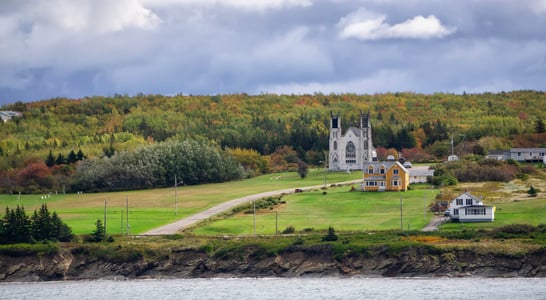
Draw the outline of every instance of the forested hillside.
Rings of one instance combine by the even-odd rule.
[[[151,182],[145,177],[143,186],[128,186],[127,182],[134,182],[132,175],[126,174],[125,188],[152,187],[169,185],[171,176],[177,175],[191,183],[209,182],[292,168],[303,162],[314,165],[322,163],[328,147],[328,131],[330,112],[340,114],[343,129],[357,125],[360,113],[371,113],[374,144],[382,156],[389,151],[400,151],[412,161],[444,159],[451,151],[449,140],[453,137],[457,153],[483,155],[489,150],[516,147],[537,147],[546,145],[546,136],[543,122],[546,118],[546,93],[533,91],[515,91],[506,93],[464,94],[434,94],[394,93],[374,95],[359,95],[351,94],[275,95],[267,94],[252,96],[243,94],[205,96],[174,96],[148,95],[104,97],[88,97],[81,99],[53,99],[30,103],[17,103],[0,108],[22,112],[23,116],[4,123],[0,122],[0,188],[5,192],[23,191],[30,192],[88,187],[82,180],[82,169],[90,170],[90,164],[104,158],[112,165],[125,152],[126,159],[142,165],[143,157],[128,158],[126,153],[146,153],[145,149],[169,140],[199,148],[201,152],[214,153],[227,167],[234,157],[245,169],[243,173],[218,169],[213,177],[190,180],[186,176],[189,166],[184,169],[158,170],[164,177]],[[162,147],[149,150],[160,156]],[[104,188],[103,183],[94,183],[93,188]]]

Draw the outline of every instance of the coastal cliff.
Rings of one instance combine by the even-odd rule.
[[[340,255],[331,244],[318,244],[316,245],[294,245],[273,254],[260,247],[249,245],[219,252],[212,254],[204,249],[189,249],[172,247],[161,251],[161,255],[154,255],[153,259],[141,254],[152,249],[131,250],[118,248],[124,255],[109,253],[107,257],[93,254],[84,247],[67,247],[55,253],[36,255],[0,255],[0,281],[11,282],[99,279],[195,278],[232,277],[274,277],[377,276],[393,277],[436,276],[477,276],[500,277],[546,277],[546,251],[544,247],[520,254],[480,253],[470,250],[439,251],[435,248],[423,246],[407,246],[397,249],[387,246],[378,246],[359,251],[349,251]]]

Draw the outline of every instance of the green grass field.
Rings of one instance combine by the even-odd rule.
[[[178,187],[177,191],[176,212],[175,216],[175,193],[174,188],[106,193],[91,193],[58,195],[54,194],[47,198],[43,199],[42,195],[0,195],[0,214],[4,213],[4,207],[14,208],[18,204],[24,206],[28,216],[43,203],[47,204],[50,211],[56,211],[64,222],[68,224],[76,234],[83,234],[92,232],[97,219],[104,219],[104,203],[107,202],[107,232],[111,234],[127,233],[127,218],[126,205],[128,201],[129,215],[128,222],[130,226],[129,233],[138,234],[204,210],[223,202],[243,196],[274,190],[324,184],[325,172],[315,169],[310,171],[306,179],[301,179],[295,172],[271,174],[256,177],[247,180],[214,184]],[[361,172],[353,172],[349,174],[342,173],[327,173],[326,180],[328,184],[336,182],[347,181],[361,178]]]
[[[290,195],[284,197],[285,203],[273,209],[262,209],[256,213],[256,234],[274,234],[276,229],[281,232],[288,226],[293,226],[297,232],[313,230],[327,230],[330,225],[339,231],[396,230],[400,230],[400,201],[402,197],[402,228],[412,230],[421,229],[429,222],[432,214],[427,212],[438,190],[420,189],[403,192],[351,192],[348,186],[329,189],[327,194],[323,195],[321,190]],[[195,229],[194,233],[199,235],[254,234],[254,215],[242,212],[230,217],[205,224]]]
[[[105,199],[107,203],[107,233],[112,234],[127,234],[127,220],[130,225],[129,234],[138,234],[204,210],[223,202],[244,196],[268,191],[317,185],[324,186],[324,172],[313,169],[303,181],[296,173],[282,173],[265,175],[242,181],[178,187],[176,211],[175,216],[174,188],[106,193],[92,193],[55,195],[45,198],[39,195],[0,195],[0,216],[6,207],[14,208],[17,204],[24,205],[28,216],[45,201],[51,211],[56,211],[76,234],[92,233],[97,218],[103,220]],[[419,230],[429,221],[432,215],[424,212],[424,207],[428,208],[438,190],[430,190],[427,185],[407,192],[393,193],[371,193],[349,192],[350,187],[330,188],[325,196],[320,190],[285,196],[286,203],[277,207],[258,211],[256,218],[256,234],[274,234],[276,229],[280,231],[292,225],[298,233],[306,229],[325,230],[330,226],[340,231],[400,230],[400,197],[403,197],[402,218],[402,229]],[[523,223],[534,225],[546,224],[546,198],[542,195],[536,198],[514,201],[495,201],[497,208],[495,223],[444,224],[441,230],[458,230],[464,228],[491,228],[510,224]],[[254,234],[254,219],[252,214],[240,213],[228,218],[216,220],[194,230],[195,234],[212,235]],[[361,172],[345,173],[327,173],[327,184],[361,178]],[[129,214],[128,218],[126,207],[127,202]],[[495,190],[501,188],[495,184]]]

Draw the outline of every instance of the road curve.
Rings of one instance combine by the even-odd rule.
[[[197,223],[205,220],[215,215],[223,212],[245,203],[246,203],[263,198],[268,197],[294,193],[296,189],[304,190],[321,189],[325,185],[315,185],[317,186],[312,186],[296,188],[292,188],[280,190],[265,192],[234,199],[220,204],[203,211],[179,220],[175,222],[156,228],[139,235],[164,235],[175,234],[179,231],[183,230]],[[342,185],[358,183],[362,182],[362,179],[350,181],[331,184],[338,184]]]

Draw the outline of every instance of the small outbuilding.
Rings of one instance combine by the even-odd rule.
[[[483,205],[483,201],[467,192],[465,192],[458,196],[450,202],[448,207],[449,215],[451,221],[460,222],[462,223],[467,222],[490,222],[494,221],[496,207],[488,206]]]

